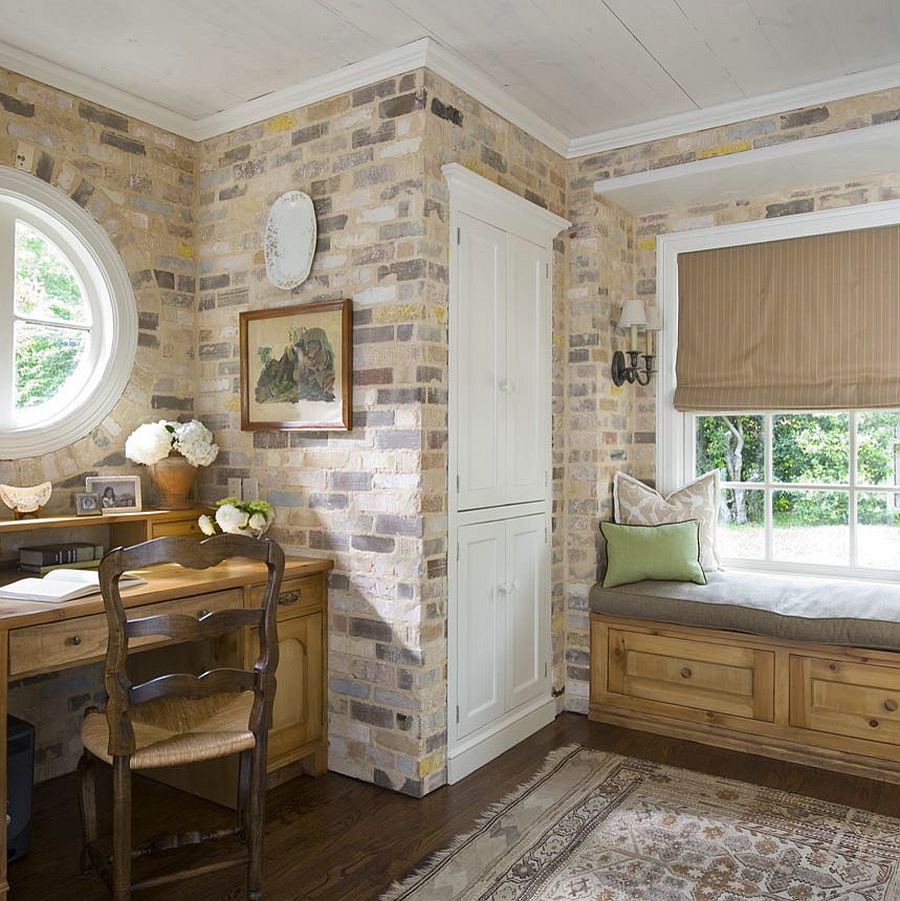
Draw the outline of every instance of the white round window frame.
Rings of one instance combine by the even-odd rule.
[[[27,210],[47,219],[55,231],[62,230],[71,245],[79,252],[79,274],[88,273],[90,283],[85,287],[97,297],[91,341],[100,341],[105,349],[88,381],[89,392],[77,406],[47,421],[0,431],[0,459],[20,459],[47,454],[73,444],[94,429],[111,411],[124,392],[132,373],[137,345],[138,323],[136,304],[129,275],[117,251],[103,228],[82,208],[62,192],[30,174],[6,167],[0,167],[0,196],[20,202]]]

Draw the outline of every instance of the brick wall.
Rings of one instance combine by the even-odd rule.
[[[153,487],[142,468],[127,462],[123,454],[124,439],[138,424],[150,418],[177,417],[193,410],[194,230],[194,145],[186,140],[0,68],[0,166],[12,166],[20,141],[34,147],[34,174],[69,195],[101,224],[120,254],[130,275],[138,307],[140,332],[134,368],[125,393],[104,422],[77,443],[41,457],[0,462],[0,482],[28,485],[51,479],[55,487],[48,511],[72,512],[71,492],[83,489],[86,475],[117,473],[141,474],[148,504],[154,501]],[[72,769],[80,751],[78,731],[85,704],[94,703],[103,686],[98,666],[58,676],[38,677],[12,687],[10,711],[38,725],[36,778],[43,779]]]

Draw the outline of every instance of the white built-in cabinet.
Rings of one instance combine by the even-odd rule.
[[[550,508],[552,240],[568,222],[453,163],[443,168],[451,194],[449,468],[448,745],[448,780],[453,783],[552,720],[555,714],[550,675]]]

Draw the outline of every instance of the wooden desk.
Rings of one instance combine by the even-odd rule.
[[[325,683],[327,676],[327,573],[333,566],[330,560],[288,558],[279,600],[279,646],[281,654],[277,676],[278,681],[269,740],[269,772],[300,760],[311,774],[323,773],[327,765],[327,728]],[[102,659],[106,654],[107,626],[101,598],[97,595],[57,605],[0,600],[0,665],[8,677],[0,681],[0,812],[7,809],[7,748],[6,721],[8,680],[72,667]],[[124,605],[138,614],[142,607],[161,612],[168,608],[190,614],[259,604],[266,579],[266,566],[248,561],[232,561],[205,571],[191,571],[172,564],[138,572],[148,579],[148,584],[123,591]],[[0,818],[0,901],[9,893],[6,869],[6,819]],[[246,666],[255,659],[254,634],[240,635],[238,651]],[[151,638],[132,641],[132,647],[143,650],[167,643]]]

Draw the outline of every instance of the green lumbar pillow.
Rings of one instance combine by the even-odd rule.
[[[650,526],[636,526],[602,522],[600,527],[607,545],[607,567],[602,586],[608,588],[644,580],[679,581],[706,584],[706,578],[700,563],[699,523],[696,519],[683,522]]]

